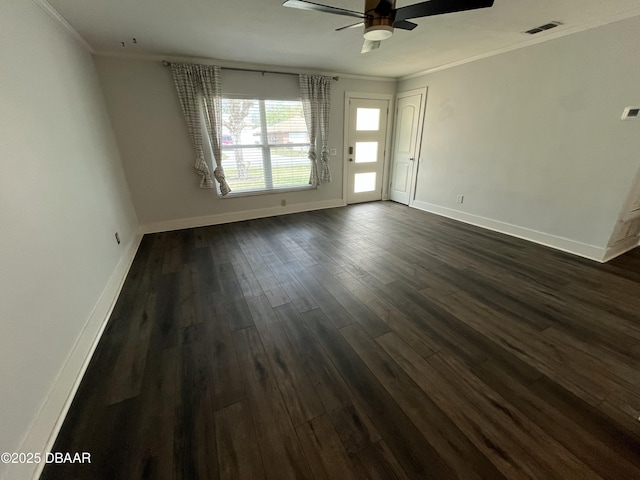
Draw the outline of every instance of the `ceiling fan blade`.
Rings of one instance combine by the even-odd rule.
[[[364,22],[360,22],[352,24],[342,27],[338,28],[334,31],[340,31],[348,29],[360,27],[364,26]]]
[[[399,21],[395,21],[393,25],[395,29],[396,28],[407,30],[412,30],[417,27],[417,24],[405,20],[401,20]]]
[[[396,9],[395,22],[403,20],[443,14],[491,7],[495,0],[431,0],[424,2],[407,6]]]
[[[361,52],[361,54],[369,52],[375,49],[379,49],[381,41],[379,41],[365,40],[362,47]]]
[[[393,9],[394,0],[380,0],[378,4],[374,10],[378,15],[387,16],[390,14]]]
[[[359,12],[353,11],[331,6],[324,5],[306,1],[307,0],[285,0],[282,6],[288,7],[316,11],[360,18],[364,18],[366,16]]]

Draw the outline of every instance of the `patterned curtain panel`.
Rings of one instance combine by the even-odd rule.
[[[198,75],[194,65],[172,63],[171,68],[178,95],[189,133],[197,155],[194,167],[201,176],[200,188],[213,188],[214,186],[210,173],[209,167],[205,161],[202,143],[202,127],[200,121],[199,108],[199,84]]]
[[[197,155],[194,167],[201,176],[200,188],[214,188],[214,184],[204,156],[202,137],[202,132],[206,131],[210,139],[216,164],[214,175],[219,184],[222,195],[226,195],[230,190],[225,178],[221,163],[221,103],[220,68],[216,66],[172,63],[171,67],[175,85],[191,139]],[[205,129],[201,122],[200,108],[204,109]]]
[[[221,69],[217,66],[197,65],[196,67],[199,73],[203,94],[203,104],[207,131],[210,139],[216,166],[214,170],[214,175],[220,186],[221,195],[225,195],[231,191],[225,177],[222,165],[221,143],[222,133],[222,106],[221,83]]]
[[[310,141],[309,156],[311,164],[311,174],[309,183],[316,186],[321,182],[331,182],[331,175],[328,162],[328,145],[329,119],[331,95],[331,78],[322,76],[300,75],[299,77],[303,108],[306,123]],[[319,127],[321,144],[320,165],[320,174],[318,170],[318,163],[315,145]]]
[[[328,145],[329,125],[329,121],[331,97],[331,83],[332,79],[329,77],[319,77],[318,86],[318,111],[320,119],[319,125],[320,129],[321,151],[321,164],[320,162],[321,171],[320,180],[324,183],[331,182],[331,175],[328,162],[329,158]]]

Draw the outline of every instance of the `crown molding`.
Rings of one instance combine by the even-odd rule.
[[[87,52],[94,54],[95,52],[91,46],[80,34],[58,11],[45,0],[31,0],[44,11],[78,41]]]
[[[508,46],[470,57],[400,77],[396,80],[401,81],[408,80],[476,61],[545,42],[571,35],[635,17],[640,15],[640,7],[623,12],[619,12],[602,18],[595,21],[572,27],[564,25],[550,31],[545,35],[538,37],[532,37],[531,39]]]

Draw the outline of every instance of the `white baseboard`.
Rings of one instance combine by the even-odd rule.
[[[605,257],[605,248],[586,244],[562,237],[557,236],[507,223],[429,203],[420,201],[414,201],[412,207],[479,227],[509,235],[569,253],[599,262],[603,262]]]
[[[295,204],[283,207],[273,207],[261,209],[257,209],[228,213],[157,222],[141,226],[142,233],[154,233],[221,224],[287,214],[331,208],[340,207],[345,205],[342,199]]]
[[[31,425],[17,451],[22,452],[48,452],[52,449],[57,436],[87,367],[114,307],[141,241],[143,235],[138,233],[127,247],[78,337],[69,355],[45,401]],[[7,480],[20,479],[38,479],[45,465],[44,461],[39,464],[10,464],[3,477]]]
[[[606,249],[606,252],[604,256],[602,261],[607,262],[612,259],[625,253],[639,246],[640,246],[640,238],[636,237],[631,237],[623,240],[619,242],[615,245]]]

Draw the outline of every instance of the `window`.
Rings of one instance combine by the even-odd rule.
[[[308,157],[309,141],[301,101],[263,100],[239,98],[222,98],[222,119],[223,123],[222,142],[222,163],[228,183],[233,193],[263,192],[278,189],[309,188],[310,164]]]

